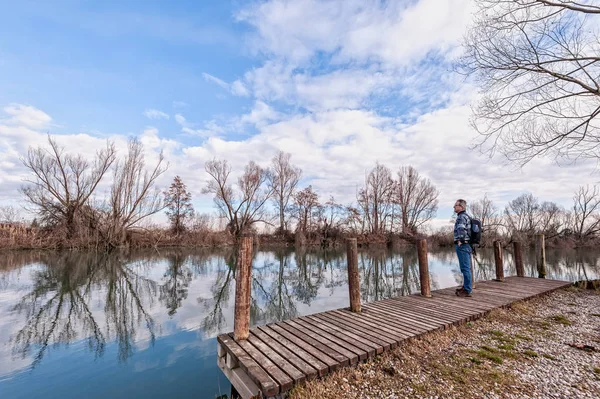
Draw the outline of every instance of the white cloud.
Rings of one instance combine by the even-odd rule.
[[[15,125],[22,126],[26,128],[37,129],[41,129],[49,126],[52,120],[50,116],[44,112],[34,107],[20,104],[12,103],[4,108],[3,110],[9,117],[0,121],[8,125]]]
[[[224,89],[229,91],[229,84],[226,82],[218,78],[207,73],[202,73],[202,75],[206,81],[215,83]]]
[[[416,2],[384,2],[376,0],[349,0],[341,2],[325,2],[314,0],[277,0],[250,4],[236,15],[238,20],[246,22],[256,29],[256,34],[249,43],[255,50],[296,64],[305,63],[319,53],[331,53],[333,62],[369,62],[376,61],[395,66],[407,64],[433,50],[446,51],[460,39],[471,14],[471,0],[423,0]]]
[[[185,127],[186,125],[187,127],[187,122],[185,117],[184,116],[180,114],[176,114],[175,117],[176,122],[180,125]]]
[[[216,84],[220,87],[234,95],[240,97],[245,97],[249,95],[249,92],[245,85],[239,79],[230,84],[214,76],[207,73],[203,73],[202,75],[206,81],[211,82]]]
[[[156,120],[163,119],[170,119],[169,115],[159,110],[153,109],[146,109],[144,112],[144,116],[145,116],[150,119]]]

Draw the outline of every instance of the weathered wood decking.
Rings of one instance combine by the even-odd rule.
[[[477,282],[472,298],[460,298],[455,295],[455,287],[433,291],[431,299],[416,295],[388,299],[363,305],[361,313],[353,313],[346,309],[333,310],[253,328],[247,340],[234,341],[232,333],[219,336],[218,364],[243,398],[258,397],[272,397],[287,391],[295,385],[304,381],[323,376],[341,367],[354,364],[396,347],[402,341],[478,318],[495,309],[570,285],[568,282],[524,277],[507,277],[504,282],[491,281]]]

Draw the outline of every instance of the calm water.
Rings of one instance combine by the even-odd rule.
[[[178,250],[145,251],[145,252],[103,254],[39,252],[5,252],[0,255],[0,398],[125,398],[140,397],[214,398],[230,393],[230,383],[216,366],[216,335],[233,330],[234,270],[235,259],[232,251]],[[257,251],[253,264],[252,303],[252,324],[262,324],[348,305],[345,252],[341,251],[304,251]],[[382,249],[359,253],[363,301],[369,301],[418,291],[418,268],[415,250],[391,251]],[[548,251],[548,278],[575,280],[598,278],[600,252],[570,252]],[[429,254],[432,289],[458,285],[461,281],[455,254],[450,249]],[[476,269],[477,279],[491,279],[494,275],[493,257],[489,251],[481,251]],[[511,255],[505,252],[506,275],[515,275]],[[531,254],[525,256],[527,274],[534,276]]]

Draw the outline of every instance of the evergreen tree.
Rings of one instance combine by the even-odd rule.
[[[166,212],[171,224],[171,230],[177,235],[185,231],[185,220],[193,215],[194,211],[191,201],[191,195],[179,176],[176,176],[168,191],[165,192],[165,203],[167,211]]]

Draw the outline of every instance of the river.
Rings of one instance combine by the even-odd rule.
[[[235,255],[231,249],[161,249],[104,254],[79,252],[21,251],[0,252],[0,398],[157,398],[217,398],[230,393],[230,384],[216,365],[216,335],[233,330],[234,273]],[[348,306],[348,294],[345,251],[341,250],[306,250],[280,249],[255,251],[253,263],[251,322],[255,325]],[[405,295],[418,291],[419,283],[416,249],[372,249],[359,252],[362,300],[368,302],[392,296]],[[548,278],[574,281],[600,278],[599,251],[551,250],[547,250]],[[458,285],[461,280],[455,253],[449,249],[439,249],[429,254],[432,289]],[[492,251],[480,250],[475,268],[476,280],[492,279],[495,272]],[[538,276],[533,266],[533,253],[525,253],[524,259],[527,276]],[[505,276],[516,275],[510,252],[505,252]]]

